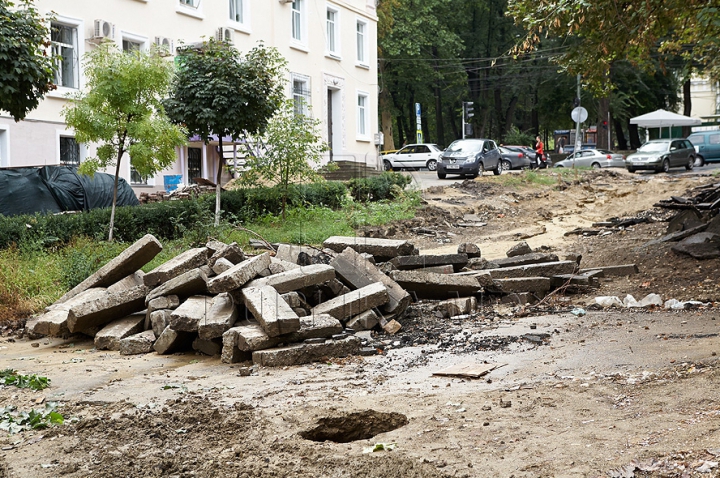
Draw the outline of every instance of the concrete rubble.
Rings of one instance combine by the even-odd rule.
[[[215,240],[184,252],[143,274],[142,270],[163,248],[153,236],[145,236],[46,309],[45,313],[28,321],[28,334],[36,336],[66,336],[75,332],[93,336],[97,349],[118,351],[126,355],[148,353],[166,354],[191,350],[208,355],[219,355],[223,363],[253,362],[261,366],[287,366],[355,354],[377,353],[366,341],[371,330],[394,334],[402,330],[403,319],[411,302],[431,301],[436,319],[462,317],[477,313],[479,304],[487,301],[522,306],[558,288],[598,288],[606,277],[637,273],[635,264],[580,269],[580,255],[560,260],[555,255],[531,250],[524,242],[510,249],[506,258],[487,261],[476,244],[461,243],[457,254],[422,255],[410,241],[337,236],[326,239],[322,248],[281,244],[277,250],[247,257],[236,243],[226,244]]]

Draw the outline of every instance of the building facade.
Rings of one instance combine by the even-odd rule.
[[[376,33],[377,19],[374,0],[35,0],[36,7],[44,14],[54,14],[49,22],[51,51],[58,58],[55,79],[56,87],[25,120],[17,123],[0,111],[0,167],[38,166],[64,164],[77,164],[94,153],[94,145],[78,144],[64,123],[61,110],[67,102],[66,95],[84,87],[82,57],[100,42],[113,42],[122,50],[149,49],[154,43],[166,49],[169,62],[180,44],[191,44],[212,37],[231,41],[238,50],[246,53],[260,42],[276,48],[288,60],[287,95],[295,100],[299,108],[310,107],[309,114],[321,120],[321,134],[331,147],[323,161],[354,161],[378,168],[377,148],[374,141],[378,128]],[[232,162],[233,151],[220,152],[216,144],[205,145],[191,141],[187,147],[178,149],[176,164],[154,177],[143,178],[133,171],[126,157],[121,166],[121,175],[138,191],[163,189],[164,176],[180,176],[183,183],[193,183],[193,178],[202,177],[214,181],[220,153]]]

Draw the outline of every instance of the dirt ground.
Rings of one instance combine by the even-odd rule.
[[[413,239],[423,253],[455,252],[460,242],[476,242],[487,259],[501,258],[517,241],[526,240],[532,248],[558,254],[581,253],[583,266],[637,263],[639,275],[603,279],[600,289],[552,296],[539,308],[510,307],[485,300],[479,314],[463,319],[439,319],[423,304],[412,306],[397,336],[380,335],[385,353],[293,367],[252,369],[220,363],[219,359],[190,353],[126,357],[94,349],[92,341],[78,337],[31,340],[10,335],[0,338],[0,367],[51,377],[51,386],[42,392],[0,386],[0,407],[13,405],[25,410],[56,400],[67,423],[44,430],[0,436],[0,477],[162,476],[175,477],[429,477],[720,476],[720,368],[718,259],[700,261],[671,252],[668,245],[644,246],[665,232],[669,215],[652,204],[718,179],[706,176],[630,175],[622,171],[598,171],[572,182],[546,187],[502,187],[485,178],[423,192],[427,205],[418,218],[364,231],[370,235]],[[653,292],[669,299],[710,301],[707,306],[682,311],[644,310],[595,310],[589,306],[597,295],[642,296]],[[648,217],[651,221],[595,237],[563,234],[613,217]],[[480,380],[432,376],[447,366],[468,363],[499,365]],[[302,437],[319,425],[333,441],[314,441]],[[458,227],[466,214],[475,214],[486,227]],[[393,451],[363,452],[377,443],[396,444]],[[586,308],[587,316],[569,313],[574,307]]]

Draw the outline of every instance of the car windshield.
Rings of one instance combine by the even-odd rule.
[[[452,143],[447,149],[446,152],[458,152],[471,153],[481,151],[483,145],[483,141],[460,141]]]
[[[637,151],[640,152],[663,152],[668,150],[669,145],[669,141],[663,141],[661,142],[649,142],[642,145]]]

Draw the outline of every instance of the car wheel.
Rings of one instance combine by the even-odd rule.
[[[706,164],[704,159],[702,156],[698,155],[695,160],[695,167],[702,167]]]
[[[592,163],[591,167],[594,169],[600,169],[601,167],[601,165],[599,163],[595,162],[593,163]]]
[[[383,163],[385,172],[386,171],[391,171],[393,170],[392,165],[389,160],[384,160]]]
[[[448,176],[444,173],[442,173],[438,172],[437,175],[439,179],[444,179]]]
[[[501,164],[503,169],[503,170],[508,171],[512,169],[512,163],[508,160],[502,160]]]
[[[426,166],[429,171],[436,171],[437,169],[437,162],[435,159],[431,159],[427,162]]]
[[[685,166],[685,169],[689,171],[693,169],[695,165],[695,158],[694,158],[691,156],[690,156]]]
[[[670,163],[668,159],[665,159],[662,163],[660,170],[657,172],[663,172],[667,173],[669,171],[670,167]]]
[[[636,173],[636,170],[633,168],[629,168],[627,169],[629,173]]]

